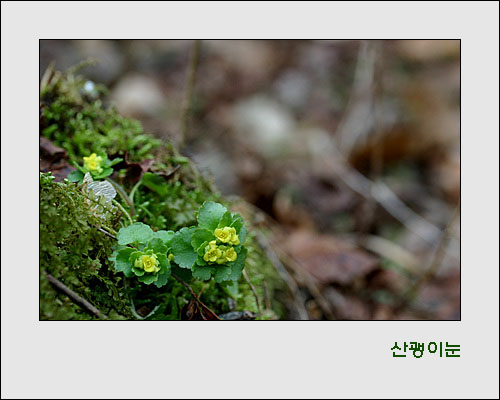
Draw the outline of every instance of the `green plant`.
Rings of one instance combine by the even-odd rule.
[[[155,232],[148,225],[141,223],[135,223],[119,230],[117,238],[119,247],[111,259],[114,263],[116,270],[124,273],[126,277],[137,276],[139,281],[148,284],[153,283],[159,288],[166,284],[171,274],[171,262],[180,268],[189,270],[194,277],[203,281],[209,280],[213,276],[216,283],[227,281],[237,281],[241,276],[248,250],[242,244],[245,239],[246,233],[241,216],[237,214],[232,214],[221,204],[209,201],[201,206],[197,217],[198,225],[189,228],[185,227],[176,232],[162,230]]]
[[[67,178],[71,182],[82,182],[86,173],[90,173],[93,179],[96,180],[102,179],[111,175],[114,171],[112,167],[113,166],[124,160],[119,157],[109,160],[107,154],[103,153],[99,155],[93,153],[87,157],[83,157],[84,163],[82,167],[74,161],[74,164],[77,170],[70,173]]]
[[[149,226],[139,222],[131,225],[125,228],[120,229],[117,238],[119,247],[111,259],[115,264],[115,269],[120,272],[123,272],[126,277],[131,277],[136,276],[140,282],[147,284],[154,283],[156,287],[160,288],[166,284],[171,273],[171,267],[168,255],[170,241],[174,233],[171,231],[162,231],[154,232]]]

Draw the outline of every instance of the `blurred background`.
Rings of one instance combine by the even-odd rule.
[[[41,40],[40,45],[40,77],[51,62],[62,71],[86,59],[95,59],[98,63],[81,71],[89,80],[107,85],[113,102],[122,114],[139,119],[147,132],[178,144],[206,176],[211,176],[224,196],[243,198],[241,213],[253,209],[254,222],[267,232],[269,257],[289,275],[291,289],[301,296],[309,319],[386,320],[460,320],[460,229],[459,210],[460,188],[460,41],[452,40],[361,41],[357,40],[202,40]],[[191,115],[186,136],[181,135],[184,99],[190,70],[194,73]]]

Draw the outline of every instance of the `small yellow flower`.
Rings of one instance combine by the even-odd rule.
[[[237,258],[237,254],[234,248],[230,247],[225,251],[224,256],[225,260],[229,262],[235,261]]]
[[[217,239],[224,243],[228,243],[230,241],[231,237],[231,229],[235,229],[234,228],[226,227],[222,228],[218,228],[214,231],[214,235],[215,235]]]
[[[232,233],[231,238],[229,242],[232,245],[238,245],[240,244],[240,240],[233,227],[234,233]]]
[[[89,172],[94,173],[100,174],[103,170],[101,166],[102,160],[103,162],[102,157],[96,155],[96,153],[92,153],[89,157],[83,157],[84,161],[84,168],[88,170]]]
[[[216,262],[218,258],[222,257],[222,251],[218,248],[215,246],[216,247],[212,247],[211,244],[210,244],[205,247],[205,253],[203,257],[203,259],[207,262]]]
[[[221,254],[219,258],[216,261],[217,264],[223,264],[226,262],[225,255],[224,255],[226,250],[230,247],[222,245],[220,246],[218,246],[218,248],[221,252]]]
[[[154,255],[143,255],[137,259],[136,260],[134,264],[135,268],[142,269],[146,272],[151,273],[155,273],[159,271],[160,270],[159,266],[158,268],[159,262],[156,255],[152,254]]]

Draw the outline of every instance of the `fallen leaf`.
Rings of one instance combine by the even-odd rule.
[[[348,285],[354,282],[358,278],[363,277],[377,268],[378,260],[366,252],[342,241],[330,235],[321,235],[311,232],[301,231],[297,231],[286,237],[286,241],[283,243],[288,253],[314,277],[322,284],[337,283],[344,285]]]

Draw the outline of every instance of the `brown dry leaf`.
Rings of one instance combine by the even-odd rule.
[[[286,241],[283,244],[288,253],[306,269],[315,278],[321,283],[325,284],[332,283],[338,283],[344,285],[352,284],[358,278],[363,277],[372,271],[377,268],[378,263],[377,259],[361,249],[357,249],[346,243],[330,235],[321,235],[311,232],[301,231],[297,231],[286,237]]]
[[[182,310],[182,315],[181,319],[184,320],[218,320],[219,318],[212,312],[200,306],[196,300],[192,299]]]
[[[39,167],[41,172],[52,172],[56,182],[61,181],[76,169],[68,163],[68,159],[67,152],[63,149],[54,145],[50,140],[40,135],[39,150],[39,159],[40,163]]]
[[[117,171],[121,169],[126,169],[127,171],[124,180],[132,185],[136,183],[141,179],[145,172],[149,171],[154,162],[154,159],[147,159],[140,162],[130,162],[128,159],[128,153],[125,153],[124,160],[119,163],[115,165],[114,169]]]

